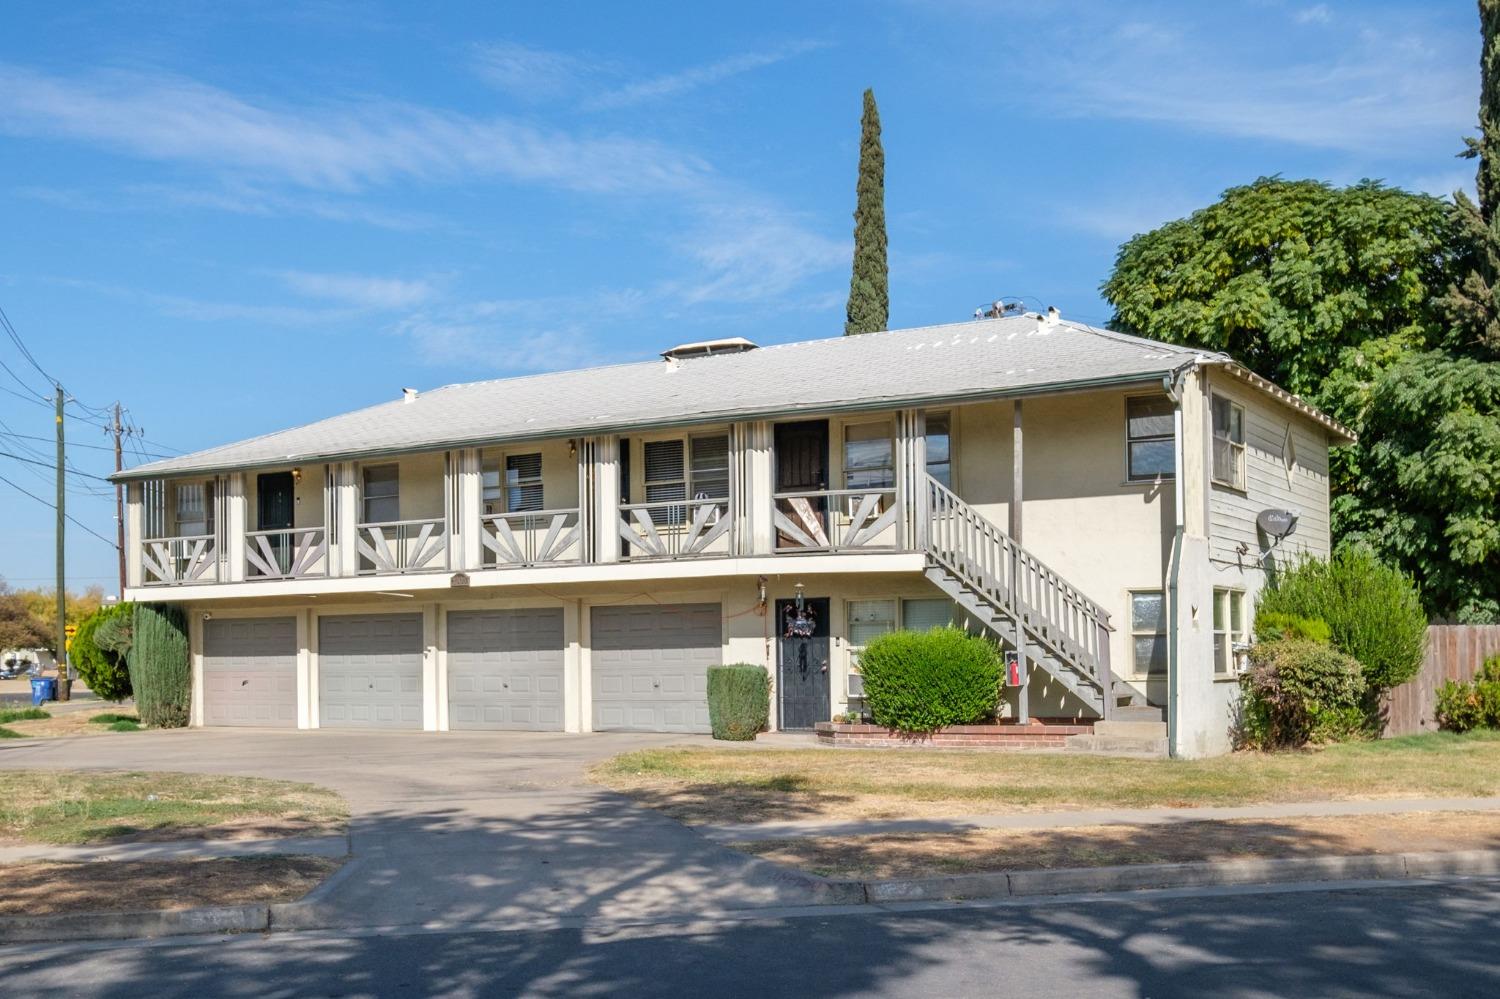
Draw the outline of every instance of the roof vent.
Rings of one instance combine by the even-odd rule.
[[[418,398],[419,393],[416,388],[402,388],[402,401],[405,403],[410,403],[414,401]]]
[[[682,344],[671,348],[660,355],[670,362],[691,358],[740,353],[758,349],[758,345],[740,336]]]
[[[1048,325],[1054,325],[1058,323],[1060,319],[1060,310],[1054,306],[1049,306],[1046,315],[1046,321]]]

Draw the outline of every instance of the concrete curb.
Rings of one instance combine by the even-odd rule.
[[[1416,879],[1437,876],[1500,874],[1500,850],[1380,855],[1338,856],[1063,869],[871,881],[828,881],[830,895],[842,898],[861,893],[866,903],[883,903],[977,899],[1175,888],[1186,888],[1316,881]]]
[[[270,914],[268,905],[255,905],[107,913],[81,913],[35,917],[22,916],[0,918],[0,944],[78,940],[145,938],[182,935],[263,931],[270,927]]]

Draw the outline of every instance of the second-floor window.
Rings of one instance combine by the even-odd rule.
[[[1212,403],[1212,476],[1214,482],[1238,489],[1245,489],[1245,444],[1244,411],[1242,407],[1223,397],[1213,396]]]
[[[725,500],[729,493],[729,459],[727,434],[697,436],[687,439],[648,441],[643,446],[644,464],[645,501],[649,503],[663,503],[692,499]]]
[[[844,488],[851,490],[889,489],[895,484],[894,452],[890,422],[849,425],[845,430],[844,465]]]
[[[187,537],[208,535],[214,532],[214,485],[212,481],[177,483],[174,492],[174,517],[177,535]]]
[[[1143,481],[1175,477],[1175,463],[1174,406],[1170,399],[1163,397],[1138,397],[1127,399],[1127,478],[1131,481]]]
[[[925,418],[926,426],[926,438],[925,442],[927,473],[947,488],[953,488],[950,415],[946,413],[928,413]]]
[[[512,454],[506,457],[506,500],[507,512],[538,511],[544,509],[544,500],[542,474],[542,457],[540,453]]]
[[[399,520],[399,466],[392,464],[363,468],[362,473],[362,522],[369,524],[394,522]]]

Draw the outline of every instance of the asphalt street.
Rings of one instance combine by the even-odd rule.
[[[637,923],[582,919],[545,928],[321,931],[110,944],[32,945],[0,949],[0,990],[6,997],[229,997],[598,996],[827,997],[882,996],[1213,997],[1500,996],[1500,881],[1457,880],[1423,885],[1312,886],[1172,892],[968,905],[759,913],[732,919]]]

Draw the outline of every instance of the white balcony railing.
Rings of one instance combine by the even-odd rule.
[[[142,544],[142,582],[147,585],[191,583],[210,583],[218,581],[218,562],[213,534],[166,538],[146,539]]]
[[[774,495],[775,551],[819,551],[894,550],[900,548],[899,511],[894,487],[778,493]]]
[[[622,557],[626,559],[698,557],[730,554],[732,512],[728,499],[695,499],[621,505],[618,531],[625,544]]]
[[[327,531],[322,527],[295,529],[245,532],[245,579],[286,579],[328,576],[328,556]]]
[[[375,574],[447,569],[447,535],[443,518],[358,524],[356,545],[360,559],[358,572],[365,574]]]
[[[580,523],[580,508],[571,508],[486,515],[481,518],[482,531],[480,536],[485,567],[520,566],[582,561],[583,551]]]

